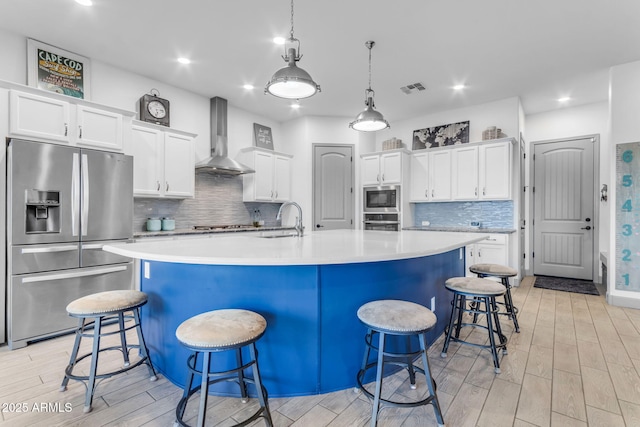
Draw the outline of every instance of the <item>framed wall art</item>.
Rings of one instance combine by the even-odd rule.
[[[437,126],[413,131],[412,150],[418,150],[464,144],[469,142],[469,121]]]
[[[256,147],[264,148],[266,149],[273,150],[273,140],[272,135],[271,128],[255,123],[254,124],[254,142]]]
[[[27,39],[27,57],[28,85],[41,89],[83,99],[89,99],[90,91],[90,59],[76,54],[32,39]]]

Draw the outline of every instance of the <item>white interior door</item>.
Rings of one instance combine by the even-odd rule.
[[[534,274],[593,280],[594,208],[594,142],[591,138],[534,144],[534,254]]]
[[[314,145],[314,226],[315,230],[348,229],[354,228],[354,195],[353,182],[354,178],[352,146]]]

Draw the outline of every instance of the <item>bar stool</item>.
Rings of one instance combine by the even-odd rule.
[[[74,300],[66,308],[68,314],[79,319],[74,345],[69,363],[65,370],[65,375],[61,385],[60,391],[66,390],[69,379],[79,381],[86,385],[86,392],[84,413],[90,412],[96,385],[96,380],[102,380],[130,370],[142,364],[147,364],[151,382],[157,379],[144,339],[140,323],[140,308],[147,303],[147,295],[143,292],[131,290],[118,290],[97,293]],[[111,350],[117,350],[122,352],[124,363],[124,368],[101,374],[97,374],[97,368],[99,353]],[[87,357],[91,357],[89,375],[78,375],[73,372],[78,363]],[[78,357],[79,348],[83,337],[93,337],[93,344],[91,352]],[[120,334],[120,345],[100,348],[100,342],[102,338],[116,334]],[[117,331],[103,332],[102,328],[106,321],[116,319],[119,327]],[[126,331],[136,329],[139,344],[128,344],[126,338]],[[139,349],[140,359],[132,365],[129,359],[129,351],[135,348]],[[125,327],[125,320],[134,319],[133,325]],[[126,311],[132,314],[125,315]]]
[[[497,349],[502,349],[503,354],[507,355],[507,338],[502,332],[498,314],[498,309],[495,298],[504,295],[506,291],[503,285],[492,280],[470,277],[456,277],[448,279],[445,283],[445,287],[454,294],[453,298],[449,324],[445,330],[446,336],[441,357],[445,358],[451,340],[465,344],[488,349],[492,352],[495,373],[501,373]],[[486,345],[469,342],[459,338],[461,328],[467,326],[478,327],[487,329],[490,344]],[[475,320],[478,314],[486,315],[487,326],[475,323],[462,323],[462,316],[464,312],[473,314]],[[467,308],[467,298],[472,298],[475,304]],[[499,345],[495,339],[495,334],[499,339]]]
[[[176,336],[181,344],[194,352],[187,360],[188,373],[183,395],[176,408],[176,425],[188,426],[182,419],[189,399],[195,393],[200,391],[200,400],[197,426],[204,426],[209,386],[222,381],[233,381],[239,384],[243,403],[248,402],[247,383],[254,384],[260,407],[252,416],[234,426],[244,426],[260,417],[264,418],[268,426],[274,426],[268,406],[268,396],[266,388],[262,384],[258,364],[255,342],[263,336],[266,328],[266,320],[261,315],[247,310],[235,309],[222,309],[199,314],[183,322],[176,330]],[[235,368],[222,371],[211,371],[211,353],[235,350],[237,363]],[[241,351],[243,347],[249,347],[251,361],[243,364]],[[201,375],[201,384],[192,388],[194,375]],[[196,368],[198,355],[203,355],[202,370]],[[247,378],[244,371],[252,366],[253,379]]]
[[[469,271],[475,274],[480,278],[489,277],[493,277],[500,278],[502,284],[506,290],[504,297],[504,302],[505,312],[501,312],[500,314],[509,316],[513,321],[516,332],[519,334],[520,330],[517,318],[518,309],[513,304],[511,293],[511,286],[509,282],[509,277],[517,277],[518,271],[509,267],[497,264],[475,264],[469,267]]]
[[[365,339],[366,347],[362,366],[357,375],[357,386],[369,399],[373,399],[371,426],[376,427],[381,402],[392,406],[405,407],[414,407],[429,404],[433,405],[436,418],[439,426],[444,426],[444,421],[436,393],[436,385],[431,375],[427,353],[426,333],[436,325],[437,318],[430,310],[423,306],[411,302],[396,300],[380,300],[370,302],[361,306],[357,312],[358,318],[368,329]],[[397,402],[381,398],[384,364],[390,364],[402,367],[408,370],[411,388],[415,390],[415,371],[422,373],[425,377],[429,393],[427,397],[419,401],[411,402]],[[387,335],[406,337],[406,352],[398,353],[386,351]],[[366,371],[376,366],[375,393],[370,393],[363,385],[363,381]],[[410,337],[418,335],[420,349],[416,351],[410,351]],[[371,349],[377,352],[377,360],[368,364]],[[413,362],[420,355],[424,367],[413,366]],[[377,347],[374,342],[374,333],[379,335]]]

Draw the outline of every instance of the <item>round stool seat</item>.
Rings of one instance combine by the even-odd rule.
[[[367,326],[376,330],[394,333],[407,334],[414,334],[421,333],[430,329],[436,324],[437,320],[435,314],[425,307],[421,305],[407,301],[395,300],[380,300],[367,303],[360,307],[357,313],[358,318]]]
[[[470,295],[493,296],[493,297],[497,296],[504,295],[506,291],[505,287],[500,283],[491,280],[473,277],[456,277],[448,279],[445,283],[445,287],[451,291]]]
[[[267,323],[264,317],[259,314],[247,310],[237,309],[222,309],[203,313],[195,316],[183,322],[176,330],[176,336],[178,340],[187,346],[204,349],[219,349],[231,347],[237,347],[256,340],[262,336],[266,328]]]
[[[488,275],[496,277],[512,277],[517,276],[518,272],[514,269],[503,265],[495,264],[475,264],[469,267],[469,271],[476,274]]]
[[[93,316],[122,311],[134,308],[147,302],[147,295],[143,292],[132,290],[116,290],[97,293],[76,299],[67,305],[66,310],[70,315],[79,316]]]

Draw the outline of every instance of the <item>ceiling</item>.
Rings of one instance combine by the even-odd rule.
[[[640,2],[636,0],[402,0],[394,3],[387,0],[299,0],[295,2],[294,35],[300,40],[303,57],[299,63],[321,86],[322,92],[311,98],[300,101],[301,109],[292,110],[289,101],[263,94],[263,88],[274,72],[286,64],[282,59],[283,48],[272,43],[273,36],[289,37],[291,4],[286,0],[93,0],[94,6],[84,7],[71,0],[1,0],[0,28],[51,44],[58,47],[207,97],[222,96],[232,105],[281,122],[303,115],[339,116],[354,118],[364,107],[364,92],[368,84],[368,53],[364,42],[370,40],[377,42],[372,51],[372,81],[377,109],[391,122],[420,115],[517,96],[521,98],[526,115],[559,108],[558,97],[572,96],[569,106],[607,100],[609,66],[640,60]],[[406,96],[399,88],[419,81],[427,90]],[[191,65],[178,64],[176,57],[190,57]],[[452,86],[463,82],[468,88],[454,92]],[[242,88],[247,82],[257,86],[252,92]]]

